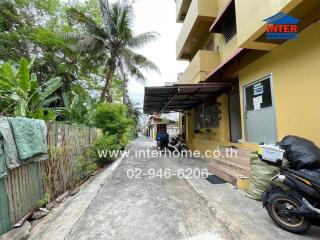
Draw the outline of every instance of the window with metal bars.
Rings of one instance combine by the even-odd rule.
[[[222,25],[222,33],[224,36],[226,40],[226,43],[230,41],[237,33],[237,26],[236,21],[237,23],[236,16],[236,12],[235,5],[234,1],[233,1],[230,6],[229,11],[227,11],[226,15],[224,18]]]
[[[231,22],[227,24],[226,25],[223,30],[223,34],[225,38],[226,43],[227,43],[237,34],[236,23],[237,22]]]
[[[206,103],[205,104],[201,104],[196,107],[195,110],[195,119],[194,124],[195,130],[199,130],[202,128],[219,128],[220,112],[218,104]]]
[[[226,18],[224,22],[223,23],[223,27],[222,32],[225,38],[226,43],[230,41],[237,33],[236,20],[235,9],[233,9]]]

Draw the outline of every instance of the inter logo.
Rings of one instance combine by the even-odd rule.
[[[267,21],[266,38],[269,39],[281,39],[285,40],[292,39],[297,39],[298,37],[298,24],[300,20],[284,13],[282,12],[281,12],[271,17],[264,20],[266,23]]]

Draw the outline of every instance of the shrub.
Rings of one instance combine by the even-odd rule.
[[[125,105],[121,104],[100,103],[96,107],[93,113],[93,119],[95,127],[100,128],[102,129],[103,133],[110,135],[118,135],[119,137],[123,134],[124,134],[126,127],[131,124],[130,120],[127,116],[127,110]]]
[[[119,150],[121,147],[117,138],[115,135],[108,135],[106,134],[104,135],[94,142],[94,144],[89,147],[88,151],[88,155],[90,159],[100,166],[103,166],[108,163],[114,161],[116,156],[111,156],[110,152]]]
[[[125,128],[124,132],[120,138],[119,142],[120,142],[121,149],[124,149],[126,147],[130,140],[136,137],[136,128],[132,125],[130,125]]]
[[[114,160],[113,156],[107,155],[101,156],[102,151],[108,152],[114,150],[124,149],[131,139],[136,138],[136,123],[133,118],[128,115],[127,107],[123,104],[107,103],[101,103],[96,105],[92,112],[93,126],[102,129],[104,135],[101,139],[97,140],[91,148],[90,153],[90,157],[94,159],[99,165],[103,165],[109,162]]]
[[[73,169],[73,176],[75,183],[78,183],[87,178],[95,171],[99,168],[98,167],[96,163],[94,161],[86,159],[84,156],[79,156],[77,159]]]

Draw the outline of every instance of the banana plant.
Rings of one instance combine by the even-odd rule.
[[[31,63],[23,57],[20,61],[18,69],[9,62],[3,63],[0,67],[0,82],[1,96],[8,102],[9,108],[13,108],[15,117],[16,116],[45,119],[51,119],[55,118],[55,114],[53,110],[47,107],[53,102],[60,98],[56,96],[52,96],[53,93],[62,86],[62,80],[58,77],[51,79],[41,86],[38,83],[36,74],[30,72]],[[0,112],[4,112],[5,110],[0,109]]]
[[[73,116],[74,114],[77,110],[77,105],[78,105],[80,101],[79,96],[78,94],[75,94],[72,98],[69,93],[64,92],[63,95],[63,100],[64,106],[65,107],[61,108],[61,113],[64,117],[67,122],[71,122],[74,120],[75,120]]]
[[[65,107],[57,108],[57,110],[66,122],[71,123],[73,122],[82,123],[89,121],[89,113],[94,103],[94,100],[89,96],[81,96],[75,93],[71,92],[64,92],[62,96],[63,96],[63,100],[64,106]]]

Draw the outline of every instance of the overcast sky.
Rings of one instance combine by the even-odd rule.
[[[172,82],[177,80],[177,76],[179,72],[183,72],[188,64],[186,61],[176,61],[176,41],[182,24],[176,24],[175,17],[176,13],[175,2],[174,0],[139,0],[134,5],[136,20],[134,29],[136,34],[142,33],[148,31],[155,31],[160,34],[158,40],[148,45],[138,53],[141,53],[150,59],[159,67],[161,74],[153,73],[145,73],[148,80],[145,86],[153,86],[164,85],[165,82]],[[144,92],[144,86],[131,79],[129,86],[129,94],[135,101],[140,103],[142,107]]]

